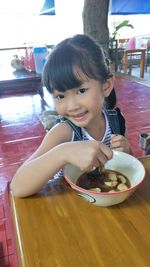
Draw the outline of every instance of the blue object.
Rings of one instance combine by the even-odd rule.
[[[48,48],[45,46],[41,47],[34,47],[33,52],[34,61],[35,65],[35,69],[38,74],[41,74],[42,73],[44,64],[45,64],[46,58],[48,54]]]
[[[111,15],[123,15],[140,14],[150,14],[150,0],[143,0],[145,1],[137,0],[111,0],[109,7],[109,11]]]
[[[43,47],[34,47],[34,53],[47,53],[47,47],[45,46]]]
[[[40,12],[40,15],[55,15],[55,1],[53,0],[45,0],[44,4]]]

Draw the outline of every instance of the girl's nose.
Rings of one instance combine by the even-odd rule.
[[[76,110],[80,107],[79,102],[76,98],[77,97],[70,97],[69,99],[68,97],[67,105],[67,109],[68,111],[72,111]]]

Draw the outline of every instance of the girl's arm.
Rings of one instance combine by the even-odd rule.
[[[27,196],[33,194],[39,190],[48,180],[52,178],[55,173],[65,164],[65,158],[63,157],[63,153],[60,145],[58,144],[70,141],[72,133],[70,128],[64,124],[61,124],[56,126],[47,133],[43,140],[41,144],[38,148],[28,160],[24,162],[22,166],[18,169],[12,180],[10,184],[10,188],[13,192],[15,196],[22,197]]]
[[[111,149],[97,141],[85,141],[71,142],[72,132],[71,128],[65,124],[60,124],[51,130],[45,137],[42,142],[40,146],[32,156],[20,167],[11,181],[10,188],[15,196],[20,197],[25,197],[33,194],[40,190],[48,180],[52,178],[56,172],[62,168],[65,164],[70,163],[78,167],[82,170],[86,171],[90,171],[94,166],[99,166],[100,163],[104,163],[112,157],[112,153]]]

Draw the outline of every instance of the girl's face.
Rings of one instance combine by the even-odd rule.
[[[53,93],[53,97],[56,110],[60,115],[68,119],[78,126],[87,128],[95,122],[97,123],[101,117],[101,111],[103,107],[104,99],[107,95],[108,96],[112,89],[113,85],[112,79],[110,79],[103,84],[102,84],[98,81],[94,79],[87,78],[84,77],[83,83],[80,87],[67,90],[66,92],[60,92],[55,89]]]

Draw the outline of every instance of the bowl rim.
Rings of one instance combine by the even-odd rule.
[[[137,184],[127,189],[119,191],[113,192],[96,192],[88,189],[84,189],[84,188],[78,186],[68,179],[64,173],[64,176],[65,180],[78,191],[83,193],[90,194],[88,193],[95,195],[119,195],[119,194],[132,192],[134,190],[142,183],[145,178],[146,174],[146,171],[143,165],[138,158],[135,157],[129,154],[130,156],[135,158],[140,163],[142,168],[143,168],[143,176]],[[123,151],[122,153],[124,153]]]

